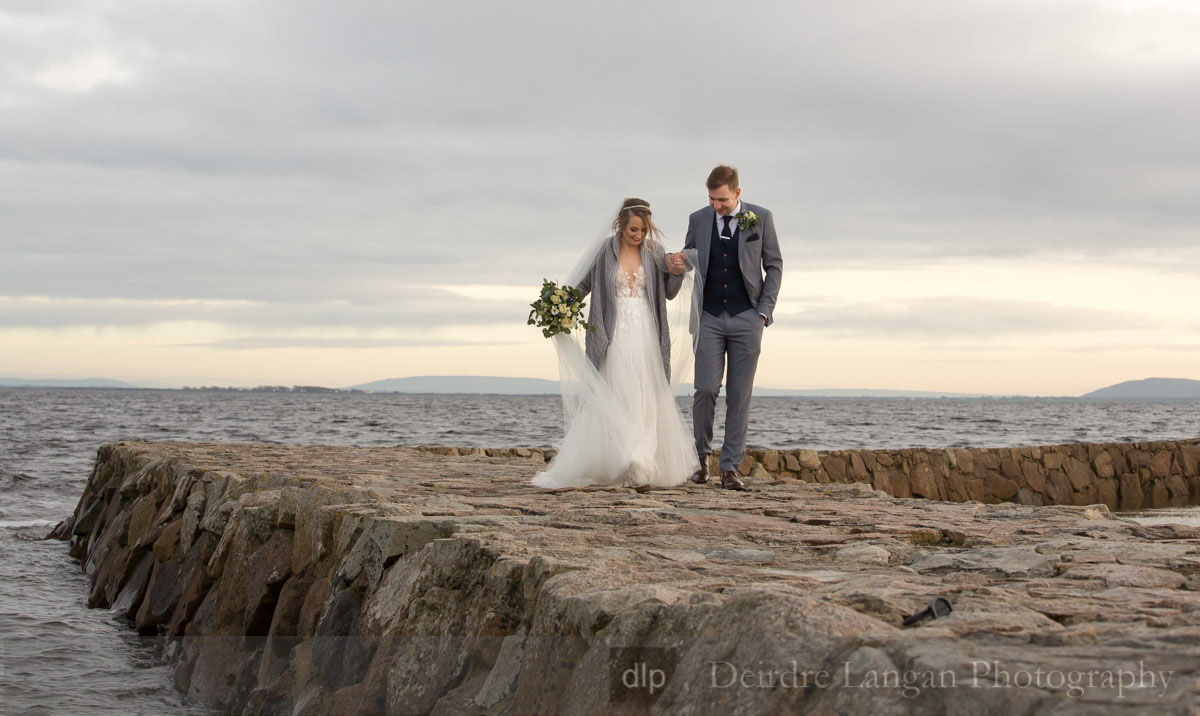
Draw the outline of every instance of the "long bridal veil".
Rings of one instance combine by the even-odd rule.
[[[592,484],[617,484],[628,465],[620,459],[626,449],[637,441],[636,422],[626,415],[625,404],[585,354],[585,331],[578,330],[568,334],[557,334],[552,339],[556,350],[564,415],[564,436],[571,436],[573,428],[586,431],[586,464],[582,466]],[[677,396],[683,385],[691,380],[695,338],[694,323],[698,319],[700,298],[695,287],[695,251],[685,253],[688,263],[680,290],[674,299],[667,301],[667,316],[670,339],[670,395]],[[589,273],[602,252],[610,246],[614,233],[611,223],[620,208],[610,214],[609,225],[584,252],[566,280],[567,285],[577,286]],[[667,270],[664,261],[657,257],[654,262],[659,270]],[[592,285],[592,293],[607,289],[603,286]],[[586,300],[594,300],[590,294]]]

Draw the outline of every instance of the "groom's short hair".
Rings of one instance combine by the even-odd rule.
[[[731,191],[736,191],[739,187],[737,170],[729,166],[723,165],[719,165],[712,170],[709,175],[707,180],[706,185],[709,190],[715,190],[722,186],[728,186]]]

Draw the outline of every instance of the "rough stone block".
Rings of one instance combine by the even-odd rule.
[[[179,581],[183,565],[180,561],[168,561],[156,564],[146,588],[145,595],[134,619],[139,631],[144,634],[157,632],[160,625],[167,625],[176,607],[181,591]]]
[[[1046,470],[1062,470],[1065,464],[1066,456],[1060,452],[1048,450],[1043,452],[1042,462]]]
[[[1126,451],[1126,457],[1127,465],[1135,472],[1149,467],[1152,454],[1140,449]],[[1138,445],[1145,445],[1143,443]]]
[[[960,448],[953,448],[948,452],[955,457],[957,465],[956,466],[961,473],[969,475],[974,473],[974,456],[971,450]]]
[[[1109,478],[1100,480],[1097,485],[1097,500],[1112,509],[1119,509],[1119,498],[1118,483],[1115,479]]]
[[[1122,507],[1129,509],[1137,509],[1143,505],[1145,501],[1145,496],[1140,477],[1135,473],[1126,472],[1119,475],[1119,496]]]
[[[933,472],[927,464],[919,464],[912,472],[909,478],[909,488],[913,495],[924,497],[931,499],[936,499],[938,495],[937,487]]]
[[[1153,476],[1157,478],[1165,478],[1171,474],[1172,460],[1172,454],[1166,450],[1160,450],[1153,455],[1149,462],[1148,468]]]
[[[1167,486],[1166,480],[1154,480],[1151,484],[1149,493],[1150,501],[1150,507],[1156,508],[1168,506],[1172,503],[1171,496]]]
[[[193,543],[184,560],[177,580],[179,599],[167,626],[167,634],[172,637],[181,635],[195,614],[197,609],[207,594],[212,582],[206,567],[217,541],[216,537],[208,533],[201,533]]]
[[[187,499],[186,505],[181,518],[181,524],[179,536],[181,546],[185,551],[189,550],[200,528],[202,518],[205,512],[206,492],[202,489],[194,489]]]
[[[1187,483],[1181,475],[1177,474],[1172,474],[1167,477],[1165,481],[1165,485],[1173,501],[1180,502],[1185,501],[1189,496],[1190,491]]]
[[[842,458],[835,456],[827,456],[822,463],[825,471],[829,476],[832,483],[843,483],[855,481],[849,478],[846,463]]]
[[[1095,483],[1097,477],[1088,465],[1074,457],[1068,459],[1067,476],[1074,490],[1082,490],[1086,487]]]
[[[147,552],[141,552],[141,557],[133,571],[112,603],[112,610],[124,617],[130,618],[135,615],[141,603],[155,563],[153,555]]]
[[[981,465],[985,470],[992,471],[999,471],[1001,459],[997,451],[979,449],[973,449],[976,466]]]
[[[1041,495],[1032,491],[1027,487],[1021,487],[1018,491],[1014,501],[1023,505],[1042,505],[1043,501]]]
[[[127,543],[132,546],[142,548],[149,547],[153,542],[153,536],[151,530],[158,507],[153,494],[147,494],[137,499],[132,508],[127,536]]]
[[[1058,471],[1048,473],[1044,497],[1049,504],[1067,505],[1073,504],[1073,487],[1067,476],[1063,473]]]
[[[855,451],[850,454],[850,472],[852,477],[855,482],[864,482],[868,481],[870,477],[870,473],[862,456]]]
[[[248,558],[245,569],[247,575],[244,586],[245,604],[242,622],[242,633],[248,636],[268,636],[277,600],[284,581],[291,576],[290,562],[293,534],[292,530],[276,530],[267,541]]]
[[[115,539],[96,549],[92,587],[88,603],[90,607],[110,607],[127,580],[130,571],[141,557],[140,553],[136,554],[127,546],[117,545]]]
[[[988,489],[992,496],[1001,501],[1007,500],[1017,493],[1019,489],[1017,482],[1000,475],[995,475],[988,481]]]
[[[977,478],[971,478],[966,481],[966,490],[968,495],[971,500],[981,502],[992,502],[996,500],[990,498],[990,493],[987,487],[987,481]]]
[[[822,463],[818,453],[814,450],[800,450],[798,453],[798,459],[800,464],[803,469],[818,471],[822,469]]]
[[[172,559],[175,555],[177,547],[179,543],[179,535],[182,523],[179,519],[166,526],[161,530],[157,539],[153,545],[153,552],[158,562],[166,562]]]
[[[1031,461],[1024,461],[1021,466],[1021,478],[1019,482],[1030,489],[1033,492],[1040,495],[1044,492],[1045,486],[1045,474],[1042,467],[1039,463]]]
[[[781,456],[778,450],[765,450],[762,455],[761,462],[766,469],[771,472],[776,472],[780,470],[782,466]]]
[[[971,499],[967,490],[967,479],[960,473],[954,472],[946,478],[945,482],[947,498],[953,501],[963,502]]]
[[[1193,477],[1200,476],[1200,446],[1194,445],[1185,445],[1180,447],[1180,451],[1183,474],[1188,477]]]

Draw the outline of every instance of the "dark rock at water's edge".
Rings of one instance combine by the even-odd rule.
[[[158,634],[179,686],[194,701],[238,713],[1096,713],[1193,714],[1200,691],[1200,530],[1181,526],[1146,526],[1114,516],[1103,504],[1036,506],[896,498],[863,483],[834,484],[842,460],[867,462],[861,453],[760,453],[747,467],[752,493],[692,485],[644,491],[620,487],[543,491],[528,482],[545,464],[545,452],[526,450],[294,447],[244,444],[114,443],[103,446],[74,515],[55,529],[92,577],[92,605],[119,608],[142,634]],[[1121,455],[1126,475],[1144,458],[1149,472],[1195,476],[1194,443],[1037,448],[1044,471],[1064,470],[1073,492],[1086,482],[1072,459],[1094,471]],[[927,453],[875,453],[869,474],[906,474],[909,485],[953,484]],[[971,450],[956,453],[946,467],[966,476],[995,453],[1001,478],[1036,457]],[[902,621],[940,596],[952,602],[952,612],[905,628]]]
[[[1092,399],[1127,400],[1200,400],[1200,380],[1165,378],[1146,378],[1148,379],[1127,381],[1088,393],[1081,397]]]

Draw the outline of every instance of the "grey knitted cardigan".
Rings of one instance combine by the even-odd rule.
[[[597,328],[586,335],[586,355],[593,365],[600,369],[614,333],[616,313],[615,273],[618,266],[620,239],[614,234],[606,248],[601,250],[591,269],[577,287],[586,295],[591,294],[587,322]],[[666,311],[666,300],[675,298],[681,287],[684,277],[671,275],[665,267],[665,250],[656,241],[652,249],[644,243],[641,251],[643,272],[646,278],[646,297],[658,330],[660,348],[665,374],[670,379],[670,339]]]

